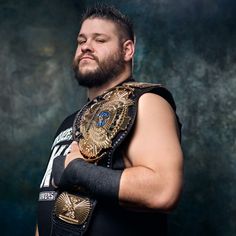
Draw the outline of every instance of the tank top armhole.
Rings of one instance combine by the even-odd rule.
[[[171,106],[174,111],[176,111],[176,105],[172,95],[165,87],[159,86],[161,87],[156,87],[151,89],[151,90],[148,92],[153,93],[160,96],[168,102]]]
[[[155,87],[149,90],[148,93],[153,93],[160,96],[168,102],[172,108],[175,114],[177,122],[179,129],[180,135],[180,139],[181,141],[181,137],[182,123],[180,121],[180,120],[176,112],[176,105],[173,97],[170,91],[164,87],[162,86],[158,86],[160,87]]]

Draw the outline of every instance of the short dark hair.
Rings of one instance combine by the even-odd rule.
[[[85,13],[82,15],[81,24],[87,19],[90,19],[97,18],[109,20],[115,23],[118,27],[122,37],[123,38],[127,40],[128,39],[132,40],[134,43],[134,36],[133,25],[130,19],[116,8],[114,6],[103,4],[97,4],[92,7],[86,9]]]

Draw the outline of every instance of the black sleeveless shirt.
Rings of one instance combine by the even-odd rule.
[[[86,232],[85,236],[126,236],[134,235],[138,236],[145,235],[153,235],[160,236],[167,235],[167,216],[165,213],[155,212],[145,212],[133,211],[117,205],[107,204],[104,202],[98,202]],[[77,113],[76,112],[65,119],[57,131],[51,151],[51,156],[48,162],[48,166],[40,186],[38,209],[38,220],[39,236],[49,236],[51,231],[51,217],[57,193],[55,188],[52,184],[51,177],[51,173],[53,162],[56,157],[66,155],[68,152],[68,148],[72,141],[72,126]],[[174,111],[176,110],[175,103],[171,94],[168,90],[163,87],[154,87],[139,94],[140,96],[146,92],[154,93],[162,97],[170,104]],[[116,151],[113,156],[112,169],[124,169],[125,167],[121,153],[122,149],[122,144]],[[179,124],[179,128],[181,128],[181,124],[180,124],[177,116],[176,116]]]

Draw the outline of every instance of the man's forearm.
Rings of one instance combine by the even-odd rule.
[[[176,171],[176,172],[167,173],[159,172],[143,166],[139,166],[135,167],[127,168],[123,171],[120,182],[119,199],[121,204],[125,206],[137,209],[143,210],[147,210],[168,211],[172,210],[176,205],[179,198],[182,186],[182,176],[181,172]]]
[[[78,158],[70,162],[60,177],[60,180],[58,184],[60,191],[75,191],[80,187],[84,189],[96,199],[109,201],[115,203],[119,202],[123,205],[129,207],[143,210],[147,209],[166,210],[167,211],[173,207],[178,199],[181,188],[181,176],[177,173],[175,174],[171,173],[169,177],[165,178],[155,171],[146,167],[140,166],[128,168],[123,171],[119,170],[115,170],[89,163],[82,159]],[[58,166],[57,165],[57,170],[63,168]],[[59,163],[63,163],[63,157]],[[59,180],[58,175],[57,178]]]
[[[120,181],[122,170],[113,170],[105,167],[99,166],[89,163],[82,159],[76,159],[70,162],[64,171],[60,180],[59,185],[60,190],[72,190],[76,187],[81,187],[85,189],[91,195],[98,199],[104,199],[109,200],[113,202],[118,202],[119,190]]]

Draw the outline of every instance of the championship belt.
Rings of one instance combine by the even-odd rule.
[[[139,96],[154,87],[159,87],[160,85],[155,84],[132,82],[128,82],[107,91],[85,105],[76,115],[73,125],[73,140],[77,141],[79,145],[80,151],[86,161],[98,165],[105,160],[106,166],[111,169],[112,155],[116,149],[122,142],[132,127],[136,116],[137,102]],[[97,202],[82,191],[83,195],[80,192],[75,194],[74,193],[62,192],[56,200],[54,212],[56,217],[63,222],[68,223],[78,232],[82,235],[85,231],[87,227],[93,211]]]
[[[118,133],[127,130],[127,128],[131,119],[129,115],[129,107],[134,105],[134,101],[129,98],[133,90],[119,86],[107,92],[103,95],[97,98],[87,107],[80,112],[75,119],[73,128],[74,140],[78,141],[80,150],[82,154],[86,161],[96,163],[105,156],[112,147],[114,140]]]
[[[86,161],[94,164],[99,165],[99,161],[109,158],[109,154],[117,144],[125,135],[129,126],[131,126],[131,119],[129,112],[134,106],[134,101],[130,98],[134,89],[122,86],[118,86],[106,92],[102,95],[97,97],[93,100],[85,105],[76,116],[73,125],[73,139],[77,141],[79,145],[80,151]],[[82,195],[80,192],[75,194],[74,193],[62,192],[58,197],[55,204],[54,215],[63,222],[70,224],[74,230],[82,233],[86,230],[88,223],[97,202],[82,191]],[[58,220],[54,216],[54,220]]]

